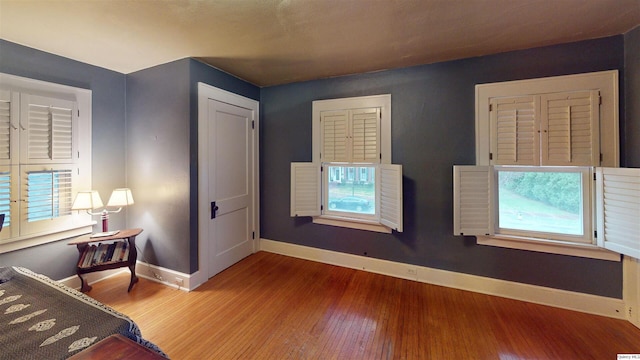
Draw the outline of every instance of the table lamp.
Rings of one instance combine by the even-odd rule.
[[[117,213],[121,211],[122,207],[134,204],[131,190],[127,188],[118,188],[113,191],[107,204],[107,207],[117,207],[117,210],[109,210],[105,207],[101,212],[95,213],[91,212],[92,209],[100,208],[104,206],[98,192],[94,190],[88,191],[79,191],[77,194],[72,206],[72,210],[86,210],[89,215],[101,215],[102,225],[102,232],[104,233],[108,232],[108,221],[110,213]]]

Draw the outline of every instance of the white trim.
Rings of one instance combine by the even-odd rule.
[[[73,228],[67,229],[53,233],[45,234],[41,235],[37,234],[15,238],[8,242],[4,243],[0,243],[0,254],[31,247],[67,239],[91,233],[95,222],[87,224],[86,223]]]
[[[255,234],[255,239],[259,239],[260,234],[259,181],[259,102],[234,93],[199,82],[198,87],[198,129],[206,129],[207,121],[207,100],[212,99],[253,111],[254,130],[252,134],[253,138],[253,199],[253,230]],[[201,199],[208,199],[208,173],[202,170],[208,168],[207,160],[208,132],[200,130],[198,134],[198,223],[198,271],[193,274],[194,282],[194,288],[208,280],[208,255],[209,246],[208,241],[204,241],[208,232],[208,222],[210,213],[209,202]],[[257,240],[252,240],[253,252],[257,251]]]
[[[640,328],[640,261],[631,257],[624,256],[623,263],[623,298],[625,305],[625,314],[628,320],[637,327]]]
[[[392,233],[392,230],[386,226],[380,224],[376,222],[359,221],[349,218],[333,217],[328,215],[319,216],[313,217],[313,223],[334,226],[363,230],[385,233]]]
[[[164,285],[185,291],[191,291],[196,287],[192,287],[194,274],[187,274],[173,270],[142,262],[139,259],[136,264],[136,275],[143,278],[160,283]],[[127,269],[123,270],[129,273]]]
[[[518,237],[511,237],[503,235],[496,235],[492,236],[477,236],[477,244],[482,245],[500,247],[532,251],[589,258],[621,262],[621,255],[617,253],[604,249],[592,244],[583,244],[563,242],[561,241],[530,239]]]
[[[260,239],[260,250],[344,267],[442,286],[545,305],[620,319],[625,319],[624,308],[624,301],[619,299],[575,292],[544,287],[478,276],[383,260],[303,246],[265,239]]]
[[[191,280],[193,278],[193,274],[190,275],[173,270],[145,263],[138,260],[136,264],[136,276],[143,278],[174,288],[184,291],[190,291],[195,289],[190,287],[193,283]],[[84,274],[82,275],[86,283],[90,285],[94,284],[125,272],[128,276],[127,280],[130,280],[130,273],[127,267],[114,269]],[[79,290],[81,286],[80,280],[76,274],[58,281],[69,287]]]

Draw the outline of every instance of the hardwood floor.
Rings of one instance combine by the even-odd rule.
[[[95,284],[89,295],[130,316],[140,327],[144,337],[160,346],[173,359],[616,359],[616,354],[640,354],[640,329],[625,321],[421,283],[262,252],[258,252],[214,277],[195,291],[187,293],[143,279],[127,294],[128,275],[122,274]]]

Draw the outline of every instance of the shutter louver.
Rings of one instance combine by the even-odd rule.
[[[348,161],[348,146],[347,142],[348,130],[348,111],[330,111],[330,112],[321,112],[321,126],[322,131],[321,135],[322,151],[322,162],[343,161]]]
[[[543,165],[599,166],[599,95],[598,91],[581,91],[568,93],[548,94],[542,96],[543,127],[546,133],[543,139],[542,149]]]
[[[619,253],[640,259],[640,210],[640,169],[622,168],[597,168],[597,183],[598,245]]]
[[[533,96],[526,96],[524,97],[502,98],[490,99],[493,110],[491,113],[491,130],[493,137],[496,141],[492,143],[493,165],[537,165],[539,162],[538,150],[539,138],[536,119],[537,97]]]
[[[368,109],[352,111],[352,161],[359,162],[380,162],[379,137],[379,124],[380,110],[376,108]]]
[[[402,183],[402,165],[391,165],[387,164],[379,166],[380,176],[380,223],[399,232],[403,232],[403,211],[402,206],[403,202]]]
[[[320,193],[321,189],[320,183],[321,179],[320,170],[320,166],[314,163],[291,163],[291,205],[290,214],[292,217],[299,216],[319,216],[321,203]]]
[[[494,235],[492,203],[491,199],[493,186],[492,181],[492,167],[486,166],[454,166],[454,235]]]
[[[72,109],[51,108],[52,128],[52,159],[57,160],[72,160],[72,130],[73,118]]]
[[[51,157],[50,149],[51,137],[51,118],[48,106],[29,104],[28,108],[28,159],[50,159]]]
[[[11,136],[10,132],[11,122],[11,107],[12,105],[10,99],[3,96],[0,100],[0,160],[11,160]]]

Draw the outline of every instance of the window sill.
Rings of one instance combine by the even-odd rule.
[[[390,233],[393,231],[387,227],[376,222],[368,221],[362,221],[340,217],[323,215],[324,216],[313,217],[313,223],[342,227],[363,230],[385,233]]]
[[[93,226],[94,222],[87,224],[78,226],[53,233],[8,239],[4,242],[0,243],[0,254],[23,249],[48,243],[71,238],[90,233],[93,231]]]
[[[609,251],[591,244],[574,244],[565,242],[550,240],[541,240],[529,238],[500,235],[492,236],[477,236],[477,244],[516,249],[581,257],[605,260],[614,261],[621,261],[621,255],[617,253]]]

